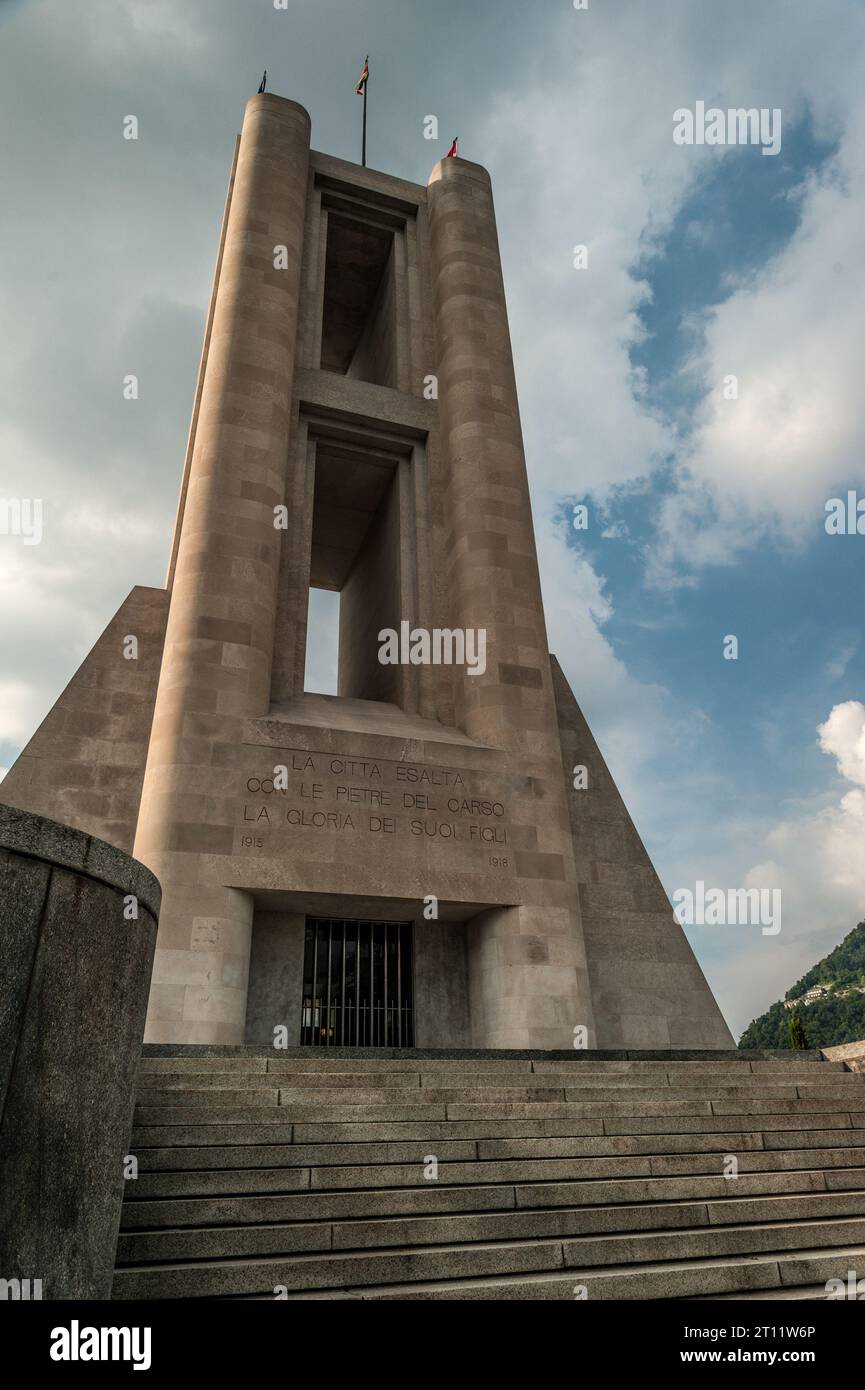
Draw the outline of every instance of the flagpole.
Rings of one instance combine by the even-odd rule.
[[[362,167],[366,167],[367,159],[366,160],[367,142],[367,101],[368,79],[364,82],[363,99],[363,118],[362,141]]]
[[[367,99],[369,72],[369,55],[366,56],[360,79],[355,89],[357,95],[363,95],[362,142],[362,166],[366,168],[367,156]]]

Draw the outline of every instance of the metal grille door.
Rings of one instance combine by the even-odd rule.
[[[301,1044],[314,1046],[413,1047],[412,946],[412,923],[321,918],[306,918]]]

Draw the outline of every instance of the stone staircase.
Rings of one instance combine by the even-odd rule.
[[[133,1143],[140,1176],[129,1181],[118,1246],[113,1298],[612,1299],[825,1297],[825,1280],[865,1275],[865,1075],[823,1060],[820,1053],[646,1052],[639,1053],[407,1052],[149,1046],[143,1058]],[[738,1178],[723,1176],[729,1155],[738,1161]]]

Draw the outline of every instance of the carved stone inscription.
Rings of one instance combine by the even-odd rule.
[[[340,756],[327,753],[287,750],[281,754],[282,763],[243,777],[236,845],[239,850],[278,853],[303,837],[325,835],[400,843],[403,850],[431,843],[483,855],[486,866],[511,868],[506,805],[483,774],[465,769]]]

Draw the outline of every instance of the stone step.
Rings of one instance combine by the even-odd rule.
[[[261,1090],[277,1091],[286,1084],[328,1093],[332,1090],[396,1091],[414,1094],[420,1089],[421,1080],[418,1073],[359,1072],[355,1073],[302,1071],[295,1073],[254,1073],[239,1079],[237,1072],[176,1073],[162,1072],[139,1078],[139,1093],[144,1094],[180,1090],[196,1093],[206,1090],[237,1091],[239,1087],[246,1092]],[[522,1073],[515,1077],[508,1073],[481,1074],[480,1085],[492,1084],[499,1085],[499,1076],[506,1078],[502,1084],[524,1087],[532,1083],[531,1073]]]
[[[778,1113],[773,1108],[772,1113],[758,1116],[725,1114],[700,1119],[700,1130],[706,1134],[718,1130],[751,1129],[758,1127],[762,1130],[779,1132],[801,1128],[865,1128],[865,1111],[833,1112],[801,1110],[796,1114]],[[603,1122],[604,1132],[611,1135],[685,1132],[693,1125],[686,1116],[623,1117],[606,1117]]]
[[[791,1131],[763,1131],[763,1147],[767,1150],[784,1150],[790,1147],[798,1148],[843,1147],[858,1147],[862,1141],[860,1129],[826,1129]]]
[[[285,1122],[276,1108],[264,1116],[255,1113],[256,1123],[207,1123],[187,1125],[182,1123],[136,1124],[132,1131],[131,1150],[142,1160],[150,1148],[173,1148],[182,1162],[182,1149],[187,1146],[282,1146],[291,1145],[294,1137],[294,1125]],[[244,1122],[250,1119],[249,1110],[238,1112]]]
[[[335,1299],[460,1300],[573,1300],[577,1296],[606,1299],[712,1299],[727,1295],[738,1299],[760,1296],[768,1299],[787,1298],[797,1289],[822,1289],[825,1298],[825,1281],[831,1278],[846,1279],[848,1269],[862,1264],[865,1248],[860,1246],[828,1251],[769,1253],[732,1260],[725,1258],[655,1266],[641,1266],[626,1274],[614,1271],[611,1279],[598,1272],[575,1279],[572,1273],[541,1272],[534,1275],[506,1275],[491,1279],[451,1279],[446,1282],[372,1286],[328,1292],[307,1291],[287,1294],[289,1299],[331,1298]]]
[[[648,1201],[655,1199],[680,1200],[691,1198],[730,1198],[731,1182],[719,1176],[692,1176],[685,1177],[617,1179],[611,1180],[533,1184],[515,1187],[516,1205],[520,1207],[542,1205],[549,1206],[599,1202]],[[741,1174],[735,1183],[737,1197],[759,1194],[851,1189],[865,1189],[865,1169],[824,1170],[814,1169],[785,1172]]]
[[[207,1198],[183,1198],[160,1200],[124,1201],[120,1226],[124,1231],[253,1223],[268,1224],[301,1221],[324,1221],[423,1213],[472,1212],[515,1209],[514,1187],[494,1185],[444,1188],[434,1186],[424,1189],[373,1189],[343,1193],[304,1193],[293,1195],[215,1196]]]
[[[135,1123],[165,1123],[163,1117],[175,1111],[180,1122],[194,1125],[210,1115],[215,1123],[229,1118],[229,1112],[246,1111],[248,1117],[260,1122],[261,1116],[278,1109],[284,1122],[319,1120],[333,1123],[351,1121],[471,1120],[601,1118],[606,1122],[618,1119],[655,1119],[661,1117],[702,1117],[839,1114],[851,1114],[851,1099],[845,1096],[710,1097],[648,1098],[638,1092],[639,1099],[591,1100],[576,1099],[566,1091],[567,1099],[453,1099],[446,1092],[416,1092],[416,1102],[398,1101],[393,1094],[390,1104],[368,1098],[369,1092],[338,1093],[339,1099],[302,1099],[301,1093],[281,1092],[198,1092],[194,1097],[185,1092],[150,1094],[135,1111]]]
[[[532,1230],[532,1217],[540,1211],[552,1224],[548,1230],[559,1229],[558,1214],[563,1211],[569,1235],[716,1225],[740,1225],[844,1216],[865,1216],[865,1188],[853,1191],[765,1194],[686,1201],[658,1201],[639,1204],[577,1205],[545,1209],[540,1205],[515,1211],[512,1192],[484,1188],[483,1201],[476,1212],[467,1202],[464,1189],[458,1189],[459,1201],[455,1205],[451,1200],[454,1190],[448,1190],[441,1211],[425,1200],[418,1216],[408,1205],[405,1213],[393,1216],[378,1210],[383,1204],[375,1201],[361,1217],[343,1217],[344,1203],[337,1204],[334,1215],[314,1218],[324,1225],[356,1220],[371,1228],[376,1223],[395,1234],[402,1227],[429,1231],[456,1229],[447,1224],[457,1219],[452,1212],[474,1218],[491,1213],[520,1217],[514,1228]],[[173,1207],[176,1223],[152,1222],[146,1209],[130,1210],[130,1224],[122,1224],[125,1234],[224,1228],[234,1223],[200,1223],[200,1206]],[[263,1221],[263,1225],[278,1227],[304,1223],[295,1216]],[[266,1217],[275,1210],[273,1202],[255,1209]],[[303,1203],[293,1203],[279,1209],[303,1213]],[[192,1225],[181,1219],[184,1212],[192,1217]],[[416,1222],[429,1222],[425,1228]]]
[[[602,1237],[567,1239],[564,1246],[565,1263],[568,1267],[586,1269],[608,1266],[648,1264],[732,1255],[740,1255],[853,1245],[865,1245],[865,1218],[849,1218],[824,1221],[785,1221],[763,1225],[727,1226],[669,1233],[626,1233]]]
[[[203,1108],[216,1107],[225,1109],[274,1107],[278,1105],[279,1092],[276,1086],[244,1086],[239,1089],[236,1085],[231,1087],[209,1088],[191,1087],[173,1090],[169,1088],[139,1088],[136,1100],[136,1110],[173,1107]]]
[[[697,1134],[556,1136],[529,1138],[503,1136],[454,1138],[455,1128],[445,1125],[405,1126],[409,1133],[401,1135],[399,1125],[394,1140],[368,1141],[350,1138],[334,1143],[328,1133],[318,1143],[293,1142],[292,1127],[275,1125],[147,1126],[133,1130],[131,1151],[137,1155],[141,1169],[236,1166],[278,1166],[283,1163],[301,1164],[357,1161],[386,1161],[383,1155],[394,1146],[405,1149],[411,1162],[421,1144],[426,1154],[430,1140],[436,1140],[438,1157],[476,1157],[487,1160],[527,1157],[569,1157],[638,1154],[729,1152],[815,1148],[857,1147],[865,1144],[865,1134],[852,1128],[773,1131],[749,1130]],[[460,1146],[460,1154],[450,1152],[446,1145]]]
[[[865,1256],[865,1244],[853,1243],[827,1250],[819,1248],[774,1249],[731,1257],[726,1255],[656,1264],[645,1263],[620,1266],[568,1266],[569,1256],[583,1253],[585,1242],[551,1240],[408,1248],[401,1250],[328,1253],[191,1263],[177,1262],[155,1267],[130,1266],[116,1271],[113,1296],[121,1299],[235,1296],[350,1289],[378,1287],[383,1297],[435,1297],[435,1284],[445,1282],[441,1292],[447,1297],[466,1296],[454,1281],[473,1279],[475,1289],[492,1288],[488,1279],[516,1274],[555,1275],[543,1297],[574,1298],[577,1289],[585,1289],[589,1299],[626,1299],[670,1297],[823,1282],[830,1277],[842,1277]]]
[[[392,1106],[396,1113],[428,1104],[434,1105],[453,1100],[462,1103],[488,1103],[503,1102],[532,1103],[563,1102],[568,1098],[564,1088],[551,1086],[523,1087],[499,1087],[491,1085],[477,1088],[406,1088],[343,1089],[309,1086],[265,1090],[253,1087],[240,1091],[223,1088],[194,1088],[189,1086],[141,1091],[138,1102],[143,1105],[247,1105],[288,1104],[341,1107],[356,1106]],[[771,1094],[796,1099],[795,1087],[773,1088]],[[634,1090],[633,1094],[641,1097],[646,1093]]]
[[[760,1089],[766,1087],[792,1085],[825,1088],[861,1087],[864,1083],[862,1073],[830,1071],[814,1068],[773,1068],[745,1071],[734,1068],[713,1071],[709,1073],[703,1070],[673,1071],[668,1068],[651,1072],[602,1074],[577,1068],[568,1070],[554,1066],[533,1071],[530,1079],[532,1084],[564,1084],[569,1088],[592,1087],[603,1089],[622,1087],[644,1087],[648,1089],[670,1086],[687,1090],[708,1089],[733,1085]],[[422,1086],[433,1084],[452,1085],[457,1078],[478,1074],[462,1073],[445,1074],[421,1073]],[[495,1085],[510,1084],[510,1074],[503,1073],[491,1079]],[[526,1077],[515,1078],[519,1084],[525,1084]],[[432,1078],[446,1077],[441,1083]],[[341,1073],[329,1073],[331,1077]]]
[[[611,1154],[655,1154],[740,1153],[752,1151],[851,1148],[865,1145],[865,1136],[851,1128],[842,1130],[784,1131],[777,1133],[756,1131],[634,1136],[602,1136],[526,1139],[512,1138],[477,1140],[477,1158],[488,1160],[528,1157],[575,1157]]]
[[[139,1076],[166,1073],[184,1073],[208,1075],[226,1073],[237,1073],[243,1076],[266,1072],[270,1058],[266,1055],[245,1055],[241,1049],[235,1049],[237,1055],[204,1055],[204,1049],[190,1055],[172,1053],[160,1056],[148,1055],[146,1048],[140,1060]]]
[[[708,1099],[580,1101],[551,1102],[542,1107],[530,1103],[502,1102],[447,1102],[447,1119],[478,1119],[531,1118],[542,1113],[549,1118],[602,1116],[605,1122],[619,1118],[631,1119],[682,1116],[764,1116],[780,1114],[799,1115],[837,1112],[850,1113],[850,1099],[846,1097],[815,1097],[811,1098],[731,1099]],[[317,1107],[286,1103],[286,1111],[292,1111],[297,1119],[318,1118],[307,1113]],[[343,1114],[333,1113],[333,1120],[341,1119],[350,1107],[342,1106]]]
[[[865,1191],[853,1193],[822,1193],[703,1202],[560,1208],[552,1210],[470,1212],[465,1214],[390,1217],[331,1222],[285,1222],[276,1224],[124,1230],[119,1247],[121,1263],[227,1256],[244,1252],[250,1256],[304,1248],[324,1249],[409,1244],[455,1243],[460,1240],[523,1238],[624,1232],[672,1230],[789,1221],[824,1220],[834,1217],[865,1217]],[[297,1242],[305,1241],[304,1232],[316,1232],[303,1244],[279,1246],[280,1232],[291,1243],[297,1230]],[[239,1232],[247,1232],[246,1245]]]
[[[328,1104],[279,1106],[275,1102],[265,1103],[220,1105],[215,1093],[211,1103],[144,1105],[135,1110],[135,1124],[177,1124],[229,1123],[238,1118],[243,1122],[260,1124],[269,1122],[292,1123],[297,1120],[340,1121],[403,1121],[447,1120],[445,1103],[419,1104],[415,1106],[377,1105],[366,1104],[337,1106]]]
[[[843,1152],[865,1145],[865,1133],[853,1131],[813,1131],[814,1143],[807,1132],[765,1136],[779,1142],[767,1144],[761,1132],[702,1135],[476,1140],[437,1139],[434,1153],[439,1160],[453,1159],[492,1161],[526,1158],[545,1159],[640,1155],[724,1155],[730,1153],[785,1154],[804,1150],[839,1151],[838,1162],[844,1162]],[[199,1136],[198,1144],[171,1143],[175,1131],[168,1127],[134,1133],[132,1148],[138,1159],[140,1172],[218,1168],[305,1166],[340,1164],[419,1162],[429,1154],[429,1140],[382,1143],[301,1144],[268,1142],[268,1132],[260,1126],[260,1137],[245,1143],[231,1143],[231,1127],[215,1127],[220,1140],[206,1129],[193,1131]],[[152,1135],[153,1143],[147,1148],[147,1136]]]
[[[573,1060],[549,1059],[536,1060],[531,1063],[532,1075],[564,1074],[573,1075],[621,1076],[658,1075],[663,1073],[680,1078],[711,1078],[733,1075],[810,1077],[817,1080],[840,1076],[855,1076],[856,1072],[849,1072],[843,1062],[792,1061],[792,1053],[787,1060],[728,1060],[724,1060],[702,1061],[678,1061],[668,1055],[662,1060],[594,1061],[592,1053],[576,1053]],[[455,1069],[465,1072],[476,1070],[472,1062],[453,1063]],[[422,1074],[439,1069],[439,1063],[418,1067]],[[279,1071],[280,1063],[269,1063],[269,1070]]]
[[[385,1279],[394,1283],[422,1279],[447,1279],[488,1274],[549,1270],[563,1267],[562,1242],[552,1241],[426,1248],[379,1252],[299,1255],[247,1261],[242,1260],[168,1264],[163,1266],[119,1268],[115,1274],[113,1297],[123,1299],[232,1296],[271,1292],[282,1286],[292,1290],[316,1288],[329,1289],[378,1282]]]
[[[141,1108],[262,1108],[270,1107],[330,1110],[337,1119],[338,1112],[361,1113],[365,1108],[389,1106],[395,1120],[426,1107],[452,1106],[508,1106],[535,1107],[529,1114],[562,1115],[561,1106],[593,1107],[581,1113],[618,1115],[758,1113],[789,1111],[794,1104],[803,1110],[846,1111],[865,1104],[865,1094],[809,1088],[763,1088],[759,1091],[731,1087],[700,1091],[618,1089],[601,1094],[593,1090],[489,1088],[483,1089],[352,1090],[282,1089],[277,1092],[253,1088],[245,1092],[217,1088],[194,1090],[184,1088],[143,1092],[138,1101]]]
[[[790,1171],[812,1167],[848,1169],[851,1164],[865,1166],[865,1147],[857,1148],[835,1148],[754,1152],[744,1151],[737,1154],[735,1148],[729,1151],[737,1157],[739,1172],[774,1171]],[[702,1155],[677,1154],[653,1156],[649,1159],[652,1174],[657,1176],[708,1173],[721,1169],[730,1154],[713,1153]],[[597,1163],[606,1161],[598,1158]]]
[[[428,1143],[412,1142],[307,1145],[259,1143],[245,1144],[216,1144],[204,1147],[184,1146],[142,1148],[133,1142],[132,1150],[138,1158],[140,1174],[178,1170],[303,1167],[344,1164],[393,1164],[422,1162],[430,1151]],[[440,1160],[473,1160],[477,1158],[477,1142],[470,1140],[441,1140],[436,1143],[435,1155]]]
[[[716,1272],[721,1262],[707,1262],[698,1278],[694,1278],[694,1265],[677,1261],[665,1268],[638,1266],[629,1270],[613,1269],[578,1271],[578,1282],[586,1287],[588,1298],[609,1300],[668,1297],[681,1297],[683,1292],[729,1292],[736,1277],[726,1279],[727,1287],[704,1287],[716,1284]],[[861,1263],[865,1254],[865,1244],[858,1243],[840,1248],[822,1249],[818,1247],[781,1252],[776,1250],[757,1256],[743,1256],[741,1263],[752,1270],[761,1267],[764,1278],[757,1286],[771,1287],[773,1280],[771,1265],[775,1265],[774,1286],[811,1284],[846,1275],[849,1269],[858,1267],[851,1260]]]
[[[712,1075],[730,1071],[756,1074],[786,1071],[818,1075],[849,1074],[844,1060],[816,1058],[810,1053],[755,1054],[730,1050],[723,1053],[653,1052],[644,1050],[637,1053],[592,1051],[576,1049],[568,1051],[474,1053],[451,1050],[437,1054],[405,1049],[389,1058],[383,1049],[255,1049],[247,1055],[238,1055],[237,1049],[223,1056],[211,1056],[205,1048],[187,1055],[142,1056],[140,1063],[141,1074],[249,1074],[303,1072],[319,1074],[364,1072],[383,1075],[457,1072],[479,1074],[537,1074],[552,1071],[584,1072],[602,1075],[649,1074],[666,1071],[694,1075]]]
[[[284,1285],[290,1298],[575,1298],[578,1284],[592,1297],[744,1297],[820,1286],[820,1272],[841,1252],[865,1247],[865,1077],[810,1054],[705,1052],[519,1053],[352,1051],[160,1048],[145,1050],[132,1145],[141,1166],[125,1192],[114,1297],[267,1298]],[[722,1175],[730,1154],[739,1161],[735,1180]],[[430,1155],[437,1158],[436,1178],[428,1177]]]
[[[139,1178],[135,1186],[160,1177],[162,1195],[127,1197],[122,1214],[123,1229],[148,1229],[169,1226],[340,1219],[360,1215],[395,1215],[415,1211],[472,1211],[473,1194],[479,1194],[479,1210],[698,1200],[737,1200],[748,1196],[865,1189],[865,1168],[844,1170],[820,1169],[741,1174],[734,1184],[718,1175],[584,1179],[486,1184],[433,1183],[386,1187],[371,1185],[350,1190],[309,1186],[310,1169],[292,1169],[279,1171],[241,1170],[233,1173],[167,1174]],[[186,1178],[195,1176],[198,1186],[184,1186]]]
[[[827,1300],[826,1283],[796,1287],[748,1291],[710,1295],[694,1295],[681,1301],[784,1301]]]
[[[644,1117],[572,1117],[566,1116],[449,1121],[442,1117],[431,1117],[427,1109],[419,1121],[385,1119],[373,1122],[356,1116],[341,1122],[327,1116],[320,1120],[291,1122],[287,1111],[279,1108],[188,1109],[181,1107],[145,1108],[136,1111],[136,1133],[159,1131],[164,1138],[172,1134],[201,1136],[220,1130],[227,1139],[236,1136],[240,1142],[266,1142],[269,1134],[277,1141],[316,1142],[400,1140],[405,1139],[575,1137],[607,1135],[616,1137],[695,1133],[695,1117],[676,1115]],[[781,1135],[788,1131],[855,1130],[865,1128],[865,1111],[808,1113],[797,1115],[727,1116],[699,1115],[698,1131],[709,1136],[714,1132],[759,1131]],[[196,1136],[192,1142],[203,1142]]]
[[[243,1092],[278,1089],[329,1095],[358,1091],[369,1092],[372,1099],[381,1099],[382,1091],[408,1099],[421,1090],[464,1092],[551,1092],[562,1096],[563,1090],[595,1093],[642,1091],[661,1094],[671,1090],[687,1094],[709,1092],[721,1094],[788,1094],[802,1088],[828,1094],[843,1094],[852,1087],[865,1093],[865,1073],[833,1072],[825,1076],[776,1071],[760,1073],[734,1071],[684,1076],[664,1070],[651,1074],[642,1073],[602,1075],[574,1069],[539,1073],[429,1073],[329,1072],[256,1073],[241,1077]],[[145,1079],[143,1095],[181,1090],[194,1094],[208,1090],[238,1091],[238,1073],[178,1073],[164,1072]]]
[[[478,1183],[527,1183],[634,1177],[722,1175],[729,1155],[719,1153],[704,1155],[639,1155],[487,1161],[448,1161],[439,1155],[436,1180],[426,1176],[428,1155],[419,1150],[415,1161],[303,1167],[290,1165],[267,1168],[256,1166],[142,1171],[129,1192],[130,1199],[216,1193],[286,1191],[302,1187],[314,1191],[381,1187],[421,1187],[435,1181],[444,1186]],[[744,1153],[737,1156],[740,1173],[794,1171],[865,1165],[865,1148],[854,1150],[815,1150]]]
[[[118,1264],[166,1263],[196,1259],[243,1258],[314,1251],[377,1249],[581,1236],[568,1247],[567,1262],[591,1265],[743,1253],[865,1240],[865,1194],[861,1194],[853,1216],[835,1199],[823,1197],[823,1203],[836,1202],[836,1212],[827,1204],[821,1212],[814,1199],[788,1211],[780,1222],[748,1224],[739,1202],[736,1223],[707,1222],[705,1206],[636,1207],[586,1212],[580,1209],[439,1216],[315,1224],[306,1223],[145,1231],[121,1234],[118,1246]]]

